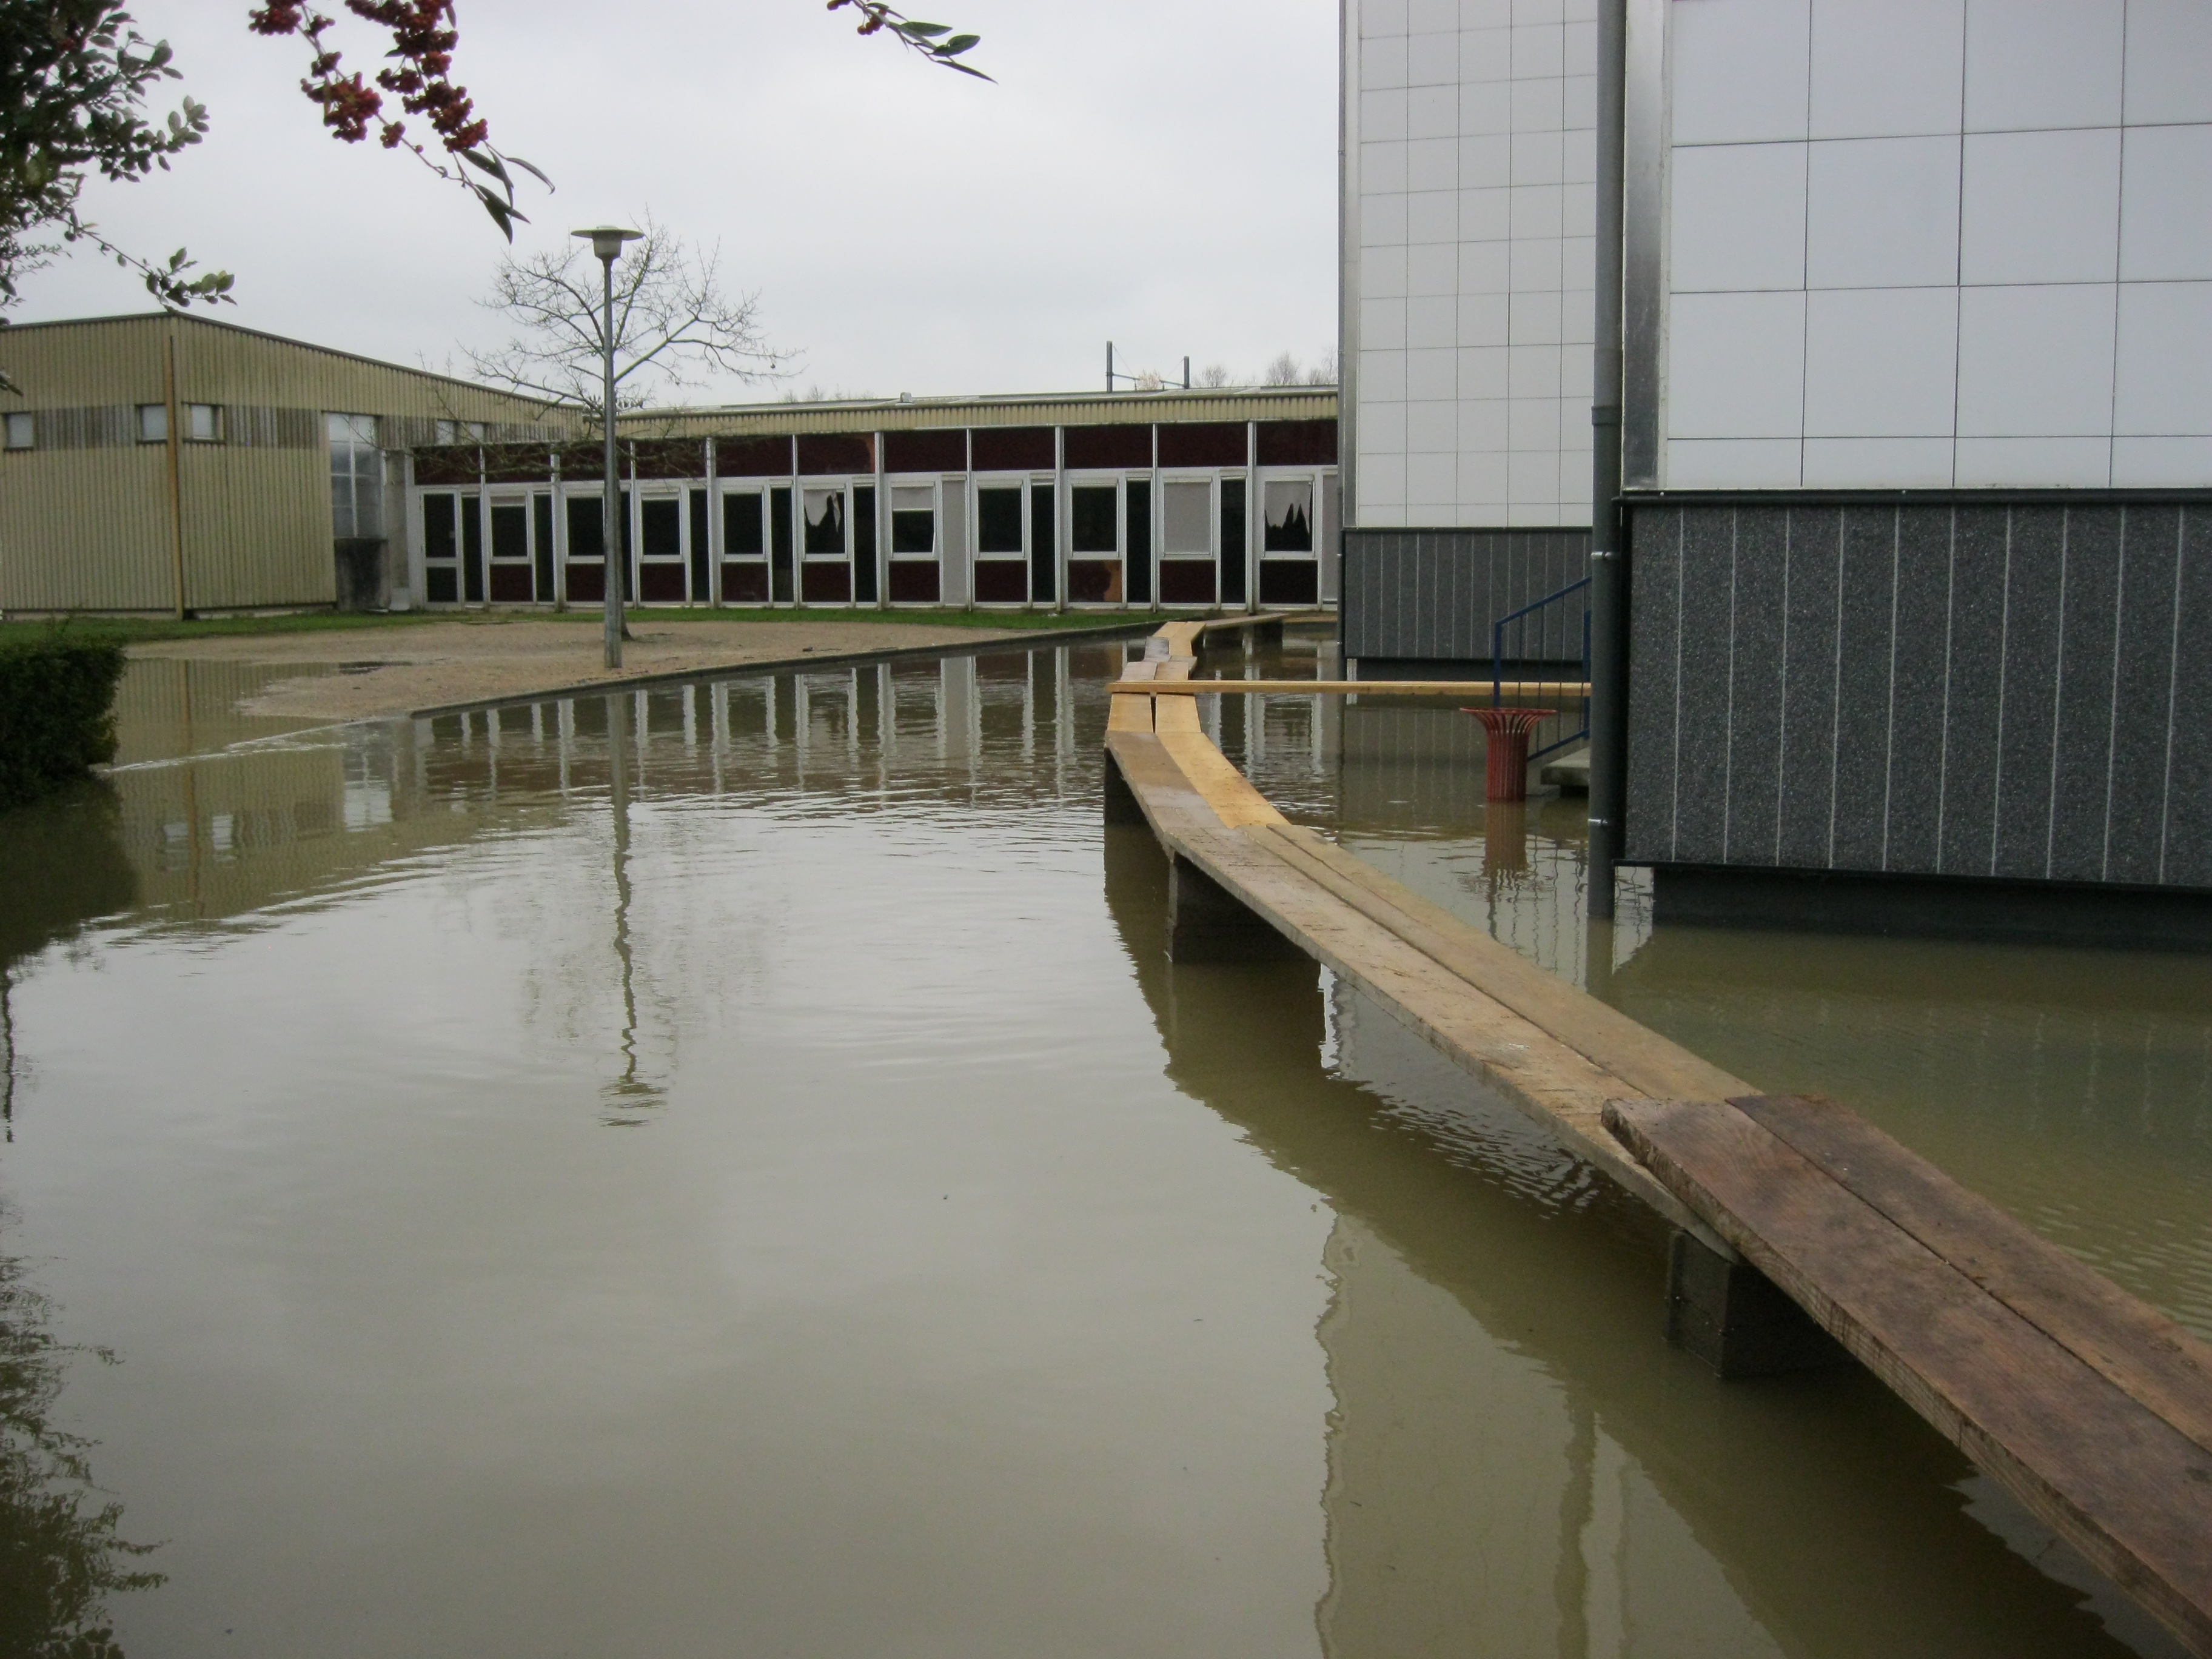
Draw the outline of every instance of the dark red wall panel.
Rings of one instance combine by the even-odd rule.
[[[799,472],[809,476],[869,473],[874,472],[873,441],[870,434],[817,434],[799,435],[796,440]]]
[[[884,435],[885,471],[890,472],[963,472],[968,470],[968,435],[964,428],[887,432]]]
[[[1258,461],[1264,465],[1334,465],[1338,459],[1338,426],[1335,421],[1261,422],[1257,428]]]
[[[1054,432],[1052,428],[976,428],[970,434],[973,467],[976,471],[1050,470],[1055,465]]]
[[[1066,465],[1070,468],[1149,469],[1152,465],[1152,429],[1149,424],[1122,424],[1065,428],[1063,440]]]
[[[1243,423],[1210,422],[1182,424],[1162,423],[1158,428],[1159,464],[1164,466],[1243,466],[1248,461],[1248,430]]]

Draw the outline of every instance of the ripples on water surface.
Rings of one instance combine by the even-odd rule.
[[[1870,1381],[1853,1373],[1724,1388],[1659,1340],[1660,1240],[1651,1224],[1376,1010],[1296,964],[1176,969],[1163,957],[1164,872],[1143,834],[1099,828],[1098,755],[1116,648],[1077,647],[602,696],[419,724],[304,732],[184,764],[176,757],[269,731],[223,715],[240,688],[209,672],[184,732],[175,664],[134,667],[124,766],[108,788],[0,823],[11,1076],[0,1286],[0,1560],[47,1604],[0,1583],[0,1650],[97,1624],[100,1563],[117,1641],[131,1654],[1467,1655],[2088,1655],[2168,1650]],[[2192,1322],[2207,1324],[2205,1014],[2196,964],[1620,930],[1592,944],[1578,919],[1580,811],[1557,802],[1486,824],[1458,715],[1284,700],[1209,715],[1273,797],[1415,885],[1763,1085],[1828,1088]]]

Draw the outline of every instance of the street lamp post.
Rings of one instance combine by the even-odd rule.
[[[574,237],[588,240],[603,266],[603,431],[604,450],[603,540],[605,577],[604,586],[604,665],[610,670],[622,667],[623,610],[627,574],[623,557],[616,438],[615,344],[613,315],[612,266],[627,242],[641,238],[642,232],[604,226],[573,232]]]

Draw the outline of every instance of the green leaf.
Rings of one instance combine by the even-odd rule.
[[[918,21],[906,21],[893,25],[896,31],[912,39],[926,40],[951,32],[949,26]]]

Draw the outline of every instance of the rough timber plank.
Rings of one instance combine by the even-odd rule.
[[[1288,824],[1277,817],[1267,832],[1288,862],[1462,978],[1563,1041],[1643,1094],[1657,1097],[1721,1098],[1749,1092],[1747,1085],[1523,957],[1509,946],[1414,894],[1381,872],[1306,829]]]
[[[1212,800],[1176,760],[1176,735],[1111,732],[1107,744],[1164,849],[1193,863],[1252,911],[1341,977],[1365,990],[1416,1033],[1553,1131],[1579,1157],[1595,1164],[1637,1197],[1732,1257],[1724,1243],[1630,1158],[1603,1127],[1605,1102],[1638,1089],[1451,970],[1290,863],[1271,841],[1224,824]]]
[[[1750,1096],[1730,1103],[1982,1289],[2212,1452],[2212,1345],[2205,1344],[1990,1203],[1962,1187],[1845,1109],[1816,1097]]]
[[[2212,1453],[1975,1281],[1971,1276],[1743,1111],[1721,1102],[1619,1101],[1607,1109],[1607,1122],[1650,1170],[1915,1409],[2202,1655],[2212,1653]]]
[[[1115,686],[1119,695],[1197,696],[1223,694],[1248,695],[1306,695],[1488,698],[1494,690],[1508,697],[1584,696],[1589,693],[1587,683],[1563,681],[1505,681],[1494,687],[1492,682],[1286,680],[1254,680],[1227,678],[1191,678],[1181,685]]]

